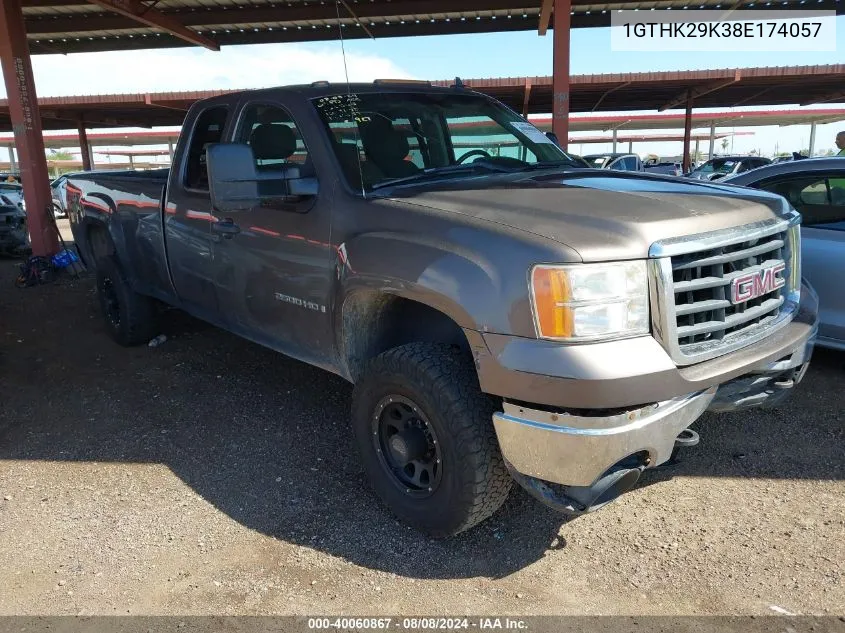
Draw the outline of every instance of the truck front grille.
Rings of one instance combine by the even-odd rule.
[[[791,320],[797,307],[800,284],[800,237],[797,220],[792,218],[735,229],[697,236],[686,240],[673,240],[657,244],[651,249],[667,256],[651,260],[654,333],[677,364],[689,364],[717,356],[760,340]]]

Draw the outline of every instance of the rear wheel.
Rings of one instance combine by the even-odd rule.
[[[498,447],[492,422],[493,401],[480,390],[473,365],[463,353],[442,345],[415,343],[389,350],[371,361],[356,385],[353,398],[353,430],[366,473],[377,495],[402,521],[437,538],[454,535],[475,525],[492,515],[507,498],[512,482]]]
[[[99,302],[109,333],[115,341],[124,346],[133,346],[148,342],[156,333],[156,310],[154,302],[148,297],[136,293],[131,287],[116,260],[112,257],[104,257],[97,261],[97,287]]]

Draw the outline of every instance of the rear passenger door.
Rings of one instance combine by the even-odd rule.
[[[773,178],[758,184],[760,188],[783,195],[802,215],[802,273],[819,295],[820,307],[820,320],[819,337],[845,342],[845,295],[842,291],[842,274],[845,269],[845,168],[843,171]]]
[[[217,220],[212,209],[205,159],[206,149],[209,144],[224,140],[233,109],[229,103],[216,103],[199,112],[192,125],[189,121],[182,134],[187,134],[186,143],[181,144],[170,175],[165,208],[165,236],[170,270],[176,292],[184,308],[202,318],[219,323],[219,313],[212,261],[212,241],[211,224]]]

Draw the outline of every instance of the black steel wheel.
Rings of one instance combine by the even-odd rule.
[[[112,257],[104,257],[97,262],[97,289],[100,306],[108,330],[114,340],[125,347],[146,343],[156,335],[156,308],[152,299],[137,293],[132,289],[116,260]]]
[[[378,456],[387,470],[394,475],[394,483],[407,494],[419,497],[429,496],[435,492],[440,483],[442,458],[435,430],[417,404],[410,399],[396,394],[385,396],[378,404],[373,419],[373,439]]]
[[[499,450],[492,421],[495,406],[492,400],[480,390],[474,364],[466,352],[443,345],[427,343],[411,343],[390,350],[371,360],[354,386],[352,414],[353,431],[366,474],[377,496],[400,520],[434,537],[450,536],[468,529],[492,515],[505,500],[513,484]]]

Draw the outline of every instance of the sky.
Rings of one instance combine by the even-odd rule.
[[[255,88],[323,80],[342,81],[345,74],[340,42],[225,47],[219,52],[192,48],[39,56],[33,57],[37,94],[43,96],[237,88]],[[521,32],[345,41],[345,47],[350,80],[368,81],[378,77],[432,79],[551,75],[552,69],[552,33],[540,38],[534,30]],[[574,29],[571,36],[571,74],[696,70],[760,66],[807,65],[845,63],[845,16],[836,17],[836,52],[704,52],[622,52],[611,50],[610,28]],[[781,151],[795,151],[808,147],[809,126],[745,128],[755,135],[734,138],[733,152],[745,152],[755,148],[770,155],[777,145]],[[832,149],[836,132],[845,128],[845,123],[817,126],[816,150]],[[633,145],[635,153],[679,154],[679,143],[642,143]],[[583,146],[583,153],[609,151],[610,145],[592,144]],[[5,87],[0,83],[0,95],[5,96]],[[5,158],[6,151],[0,148],[0,157]]]

